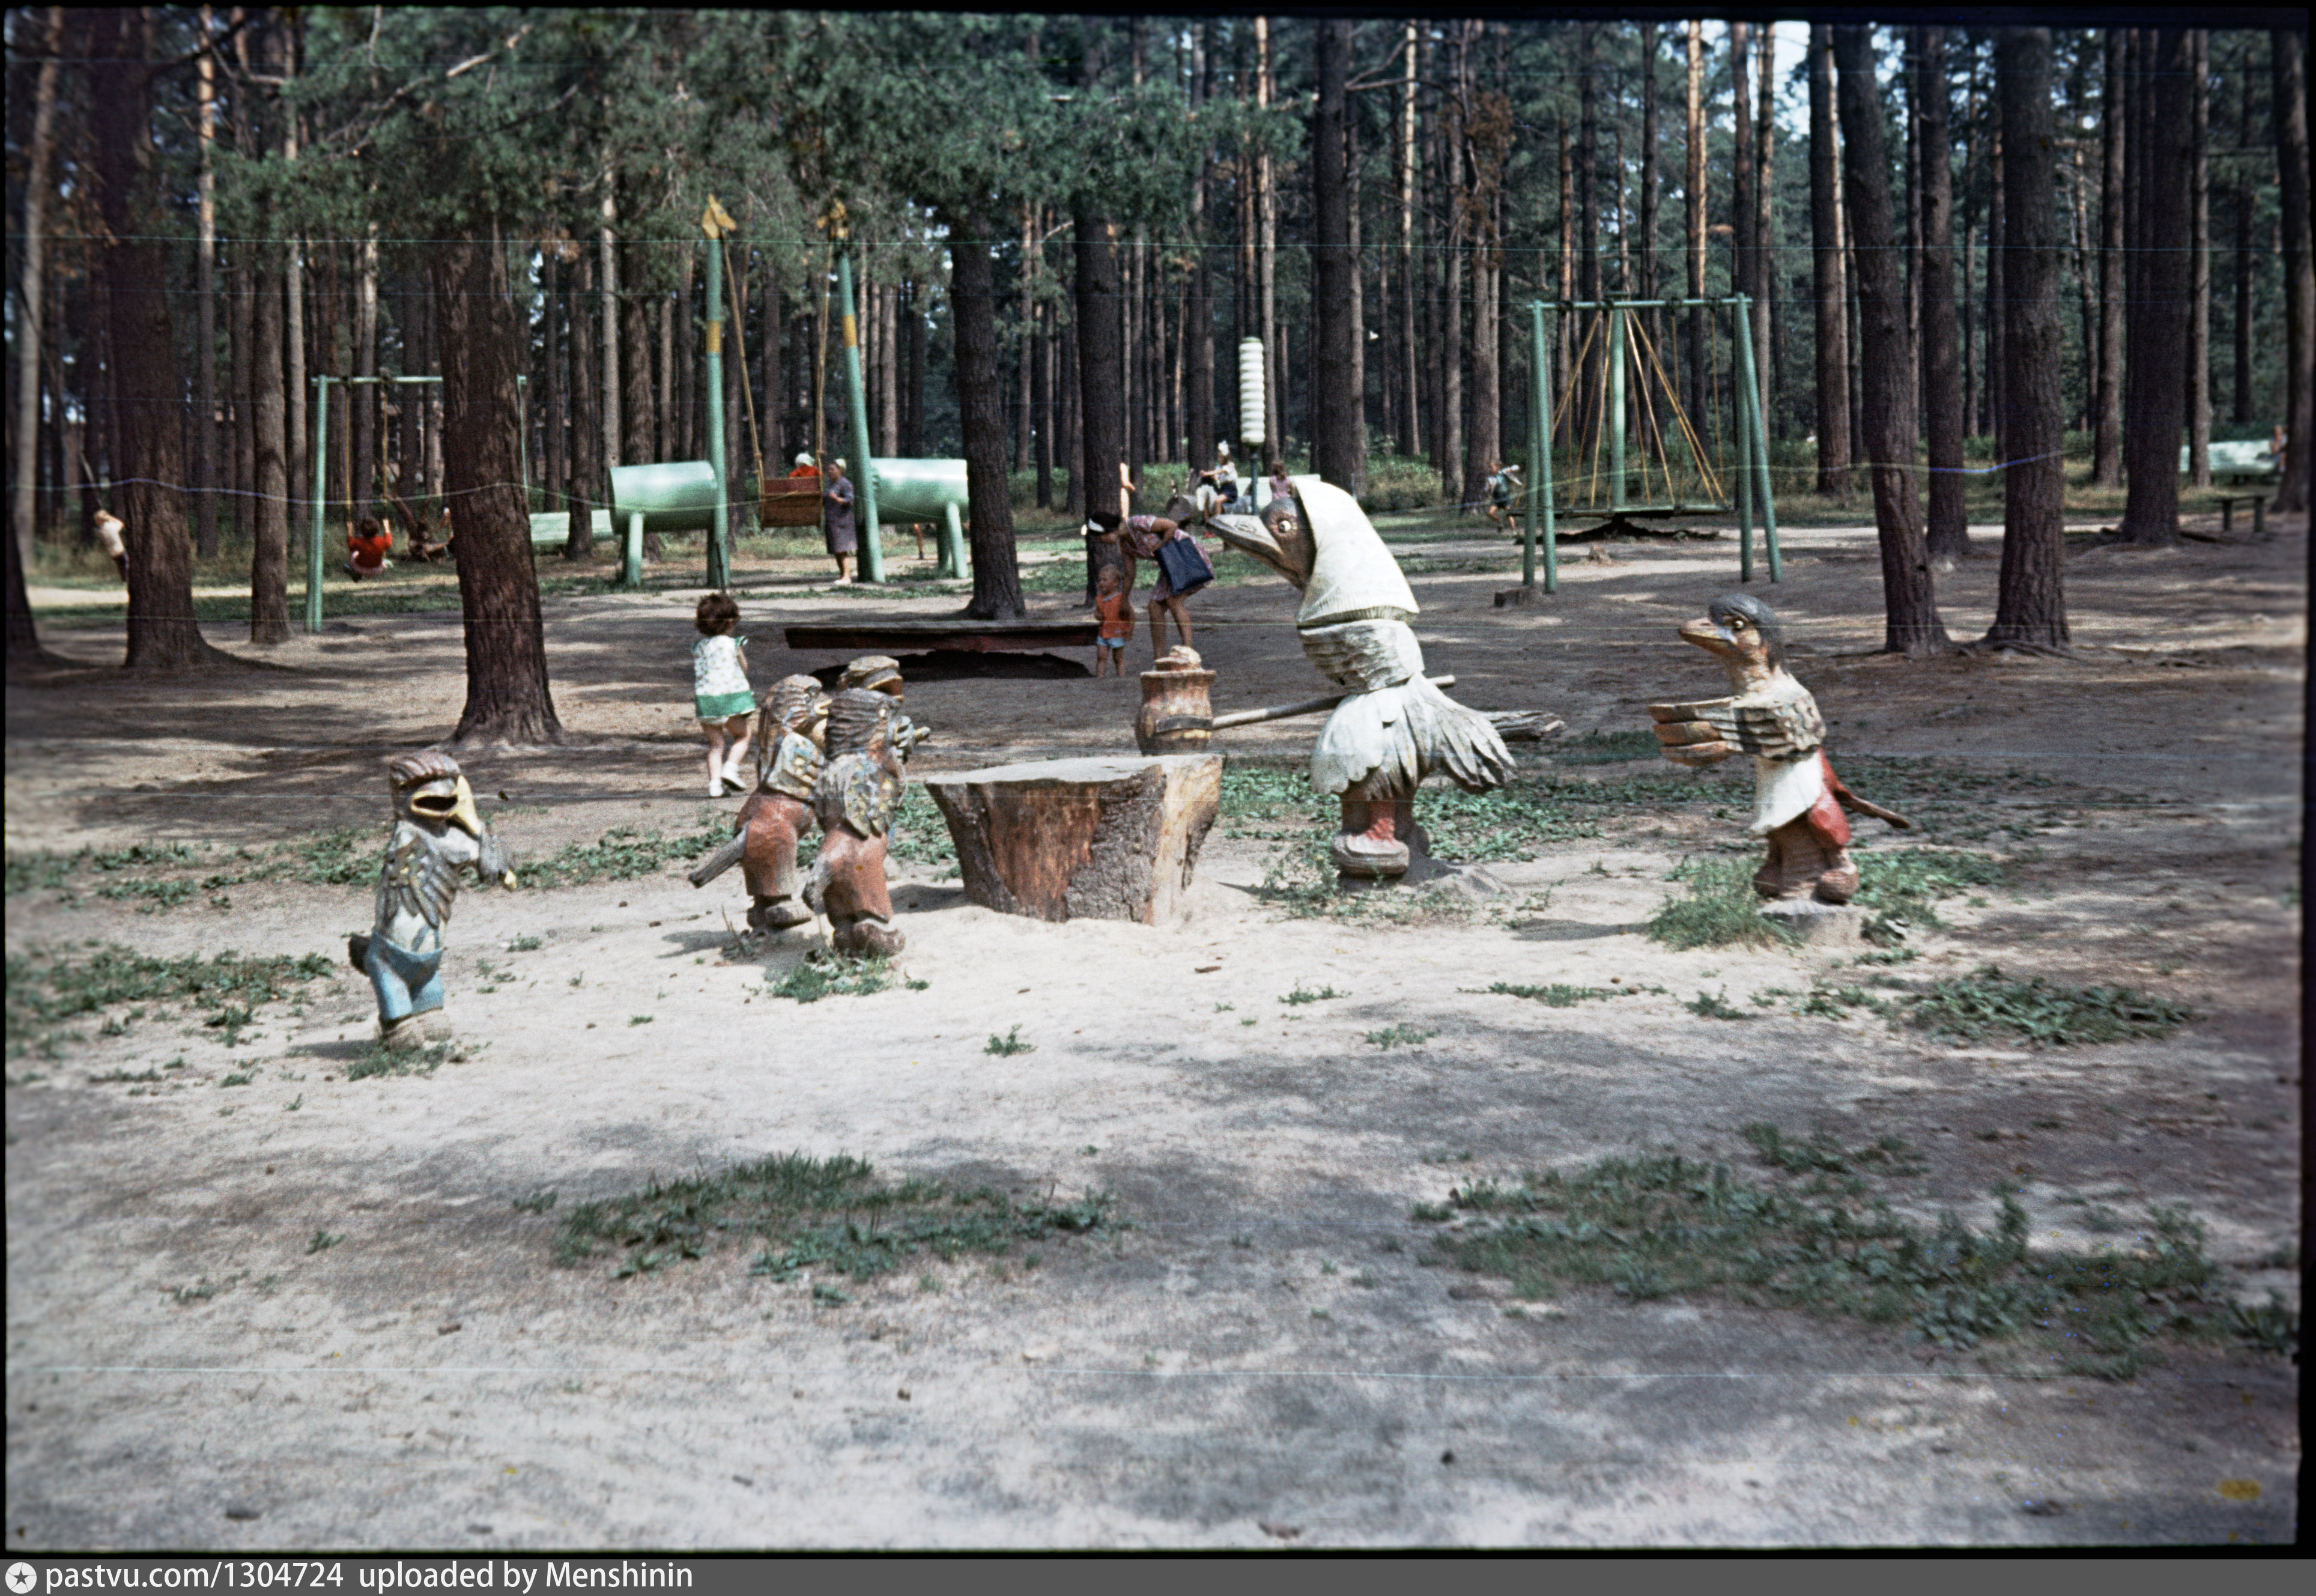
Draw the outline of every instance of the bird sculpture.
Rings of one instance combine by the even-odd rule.
[[[1341,798],[1341,819],[1329,851],[1341,884],[1353,886],[1398,882],[1429,850],[1413,812],[1413,793],[1425,776],[1443,772],[1469,792],[1497,789],[1510,778],[1514,762],[1488,718],[1453,700],[1426,678],[1422,650],[1410,624],[1419,607],[1394,558],[1351,495],[1314,475],[1290,478],[1291,494],[1275,495],[1260,517],[1216,513],[1205,520],[1224,541],[1271,566],[1303,594],[1295,622],[1306,657],[1333,682],[1349,690],[1322,728],[1311,757],[1310,778],[1314,790]]]
[[[1846,811],[1877,817],[1900,829],[1912,829],[1911,820],[1849,793],[1823,752],[1824,723],[1810,691],[1786,670],[1783,629],[1773,610],[1750,595],[1732,593],[1713,600],[1706,615],[1681,626],[1679,637],[1719,658],[1726,671],[1733,696],[1698,702],[1651,704],[1648,708],[1667,757],[1680,764],[1702,768],[1740,753],[1752,756],[1758,785],[1750,833],[1767,840],[1768,856],[1752,881],[1758,896],[1774,901],[1808,896],[1824,904],[1845,905],[1858,892],[1859,874],[1847,849],[1852,834]]]

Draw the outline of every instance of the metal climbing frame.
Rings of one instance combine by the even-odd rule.
[[[1530,302],[1532,337],[1528,513],[1523,531],[1523,583],[1536,585],[1537,535],[1542,529],[1545,592],[1557,592],[1557,513],[1577,508],[1621,519],[1631,514],[1736,513],[1740,526],[1740,581],[1752,580],[1755,511],[1758,504],[1770,582],[1781,581],[1782,566],[1746,295],[1722,299]],[[1637,311],[1700,309],[1730,313],[1734,462],[1723,444],[1717,405],[1707,423],[1712,440],[1700,436]],[[1572,317],[1586,317],[1555,424],[1546,311],[1555,312],[1563,338]],[[1554,438],[1564,424],[1576,494],[1564,503],[1555,477]],[[1652,487],[1661,486],[1660,500],[1647,501]],[[1636,474],[1642,497],[1632,496]],[[1708,331],[1709,351],[1718,340]]]

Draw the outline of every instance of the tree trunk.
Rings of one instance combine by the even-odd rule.
[[[2186,375],[2190,482],[2196,488],[2211,487],[2209,449],[2212,421],[2210,368],[2210,338],[2209,31],[2193,29],[2188,35],[2191,54],[2190,251],[2190,294],[2187,360]]]
[[[1403,455],[1418,456],[1422,450],[1421,368],[1417,326],[1419,292],[1413,225],[1416,174],[1418,30],[1414,20],[1404,24],[1399,150],[1400,264],[1403,407],[1398,446]]]
[[[170,306],[167,237],[172,229],[158,182],[153,138],[155,19],[151,9],[91,11],[90,101],[106,111],[94,119],[98,189],[107,240],[95,279],[103,285],[111,380],[112,510],[124,521],[129,594],[125,665],[131,670],[174,671],[227,658],[204,643],[193,615],[190,542],[185,513],[182,404]]]
[[[955,374],[968,480],[973,593],[966,613],[979,620],[1011,620],[1026,614],[1020,582],[1011,502],[1006,418],[1001,403],[1000,359],[996,329],[996,291],[991,252],[993,229],[985,218],[970,216],[956,218],[949,247],[951,266],[950,299],[955,345]]]
[[[1754,239],[1756,204],[1754,194],[1754,147],[1749,59],[1750,25],[1734,20],[1727,25],[1729,58],[1733,87],[1732,202],[1731,207],[1732,252],[1731,281],[1735,293],[1749,295],[1756,293]]]
[[[1079,463],[1084,510],[1089,513],[1118,508],[1118,482],[1126,450],[1121,410],[1124,352],[1116,224],[1082,206],[1073,216],[1079,409],[1083,441]],[[1085,603],[1092,603],[1100,546],[1088,539]]]
[[[1949,570],[1969,554],[1960,378],[1956,356],[1957,325],[1951,257],[1954,202],[1948,138],[1949,97],[1946,85],[1944,28],[1928,25],[1913,31],[1919,49],[1913,91],[1920,135],[1921,165],[1920,169],[1922,243],[1920,271],[1921,401],[1928,435],[1928,548],[1934,569]]]
[[[1938,614],[1914,481],[1914,399],[1908,376],[1911,367],[1905,322],[1905,299],[1889,194],[1889,173],[1869,27],[1847,24],[1833,29],[1847,204],[1857,262],[1864,391],[1865,435],[1881,550],[1885,600],[1885,651],[1917,658],[1944,651],[1950,644]]]
[[[2253,219],[2258,192],[2255,184],[2239,174],[2231,186],[2234,234],[2232,287],[2234,302],[2231,423],[2245,427],[2253,421]],[[2250,119],[2248,111],[2238,129],[2240,145],[2250,145]]]
[[[2124,328],[2124,200],[2128,123],[2124,113],[2126,40],[2123,29],[2110,31],[2105,38],[2101,114],[2102,150],[2100,204],[2099,351],[2095,412],[2092,485],[2116,487],[2122,483],[2122,398],[2125,349]]]
[[[2178,536],[2179,457],[2185,423],[2185,385],[2180,377],[2187,361],[2190,262],[2179,244],[2188,235],[2190,199],[2189,49],[2185,29],[2155,29],[2150,47],[2142,47],[2142,73],[2133,94],[2140,109],[2131,133],[2142,147],[2142,222],[2135,230],[2142,243],[2131,286],[2124,447],[2127,497],[2119,533],[2124,542],[2160,546],[2173,544]]]
[[[2274,120],[2278,164],[2287,335],[2285,421],[2288,440],[2275,509],[2302,514],[2308,510],[2312,424],[2316,424],[2316,361],[2312,358],[2312,338],[2316,335],[2316,256],[2312,256],[2309,200],[2309,149],[2303,34],[2279,29],[2271,33]]]
[[[1312,317],[1315,325],[1311,470],[1326,480],[1352,493],[1358,492],[1357,432],[1361,424],[1361,397],[1353,388],[1351,299],[1357,263],[1350,249],[1350,193],[1345,160],[1346,89],[1352,24],[1347,19],[1323,19],[1315,23],[1317,94],[1313,123],[1310,164],[1314,224]]]
[[[2009,28],[1997,34],[1997,91],[2002,100],[2008,147],[2001,193],[2008,247],[2005,353],[2011,365],[2003,388],[2009,406],[2006,429],[2011,460],[2004,475],[2005,525],[1996,620],[1986,639],[2063,646],[2069,642],[2063,582],[2064,403],[2062,379],[2064,344],[2061,303],[2062,241],[2054,213],[2055,138],[2052,108],[2052,35],[2048,29]]]
[[[289,640],[290,630],[286,595],[289,522],[286,415],[283,389],[283,283],[281,275],[262,268],[253,274],[257,296],[254,309],[253,368],[253,415],[255,446],[255,491],[251,579],[250,641],[261,645],[276,645]]]
[[[1055,342],[1050,327],[1053,314],[1048,305],[1039,304],[1034,307],[1032,352],[1029,377],[1034,420],[1033,441],[1036,470],[1035,504],[1038,509],[1051,509],[1055,504],[1052,474],[1055,459],[1056,411],[1052,364]],[[1211,363],[1211,340],[1207,348]]]
[[[1810,160],[1816,371],[1817,490],[1822,495],[1846,496],[1848,488],[1849,452],[1846,305],[1836,205],[1835,172],[1836,150],[1833,72],[1830,30],[1822,23],[1810,26]]]
[[[1688,293],[1693,300],[1705,297],[1707,242],[1707,217],[1706,127],[1703,111],[1703,40],[1701,22],[1691,21],[1688,25],[1687,69],[1685,210],[1687,218]],[[1689,415],[1700,424],[1708,414],[1707,314],[1701,307],[1692,307],[1688,317],[1688,371],[1690,387]]]
[[[38,518],[38,484],[41,378],[44,363],[41,333],[57,318],[44,297],[46,215],[55,112],[64,43],[64,14],[61,7],[49,7],[42,18],[41,64],[35,80],[33,120],[28,142],[22,225],[23,249],[16,348],[16,404],[12,456],[11,524],[5,554],[6,656],[11,664],[53,659],[40,645],[29,603],[24,573],[31,557]],[[51,427],[60,432],[64,421],[63,395],[57,391]],[[61,370],[60,350],[52,347],[44,352]],[[203,182],[208,182],[207,147],[204,143]]]
[[[428,259],[433,300],[442,314],[447,494],[455,527],[468,680],[467,701],[452,738],[453,743],[530,745],[558,743],[563,735],[549,690],[537,583],[520,473],[519,444],[521,413],[515,379],[517,329],[503,253],[492,234],[455,238],[432,245]]]
[[[1999,469],[2011,456],[2007,420],[2009,408],[2005,340],[2005,316],[2008,245],[2007,220],[2000,197],[2005,191],[2006,155],[2000,96],[1998,93],[1991,101],[1990,173],[1984,314],[1986,348],[1984,368],[1988,402],[1988,429],[1993,441],[1994,463]]]
[[[353,471],[352,519],[369,513],[378,501],[377,465],[381,452],[382,385],[371,382],[350,388],[350,403],[353,416]],[[379,257],[376,222],[372,222],[360,248],[356,336],[356,375],[374,379],[379,375],[378,345]],[[245,344],[236,351],[236,388],[243,396],[249,391],[242,376]],[[237,291],[247,291],[246,272],[237,276]]]
[[[563,303],[560,253],[553,241],[543,241],[540,247],[541,352],[544,421],[541,455],[547,492],[544,507],[548,513],[567,503],[568,473],[566,463],[568,405],[564,371],[565,341],[561,323]]]
[[[1758,414],[1767,432],[1778,416],[1771,379],[1773,369],[1772,312],[1777,294],[1775,267],[1777,259],[1772,170],[1775,139],[1774,21],[1763,21],[1757,40],[1759,101],[1755,123],[1756,151],[1753,177],[1752,278],[1754,343],[1757,352],[1756,376],[1759,388]]]
[[[601,454],[602,433],[597,411],[593,307],[588,302],[593,286],[594,263],[583,246],[575,244],[567,258],[571,267],[567,309],[570,341],[569,368],[571,419],[568,455],[569,484],[566,500],[569,514],[564,557],[571,562],[590,559],[592,550],[592,507],[601,490]]]
[[[194,424],[197,504],[197,551],[202,560],[215,559],[218,548],[217,410],[219,397],[217,378],[215,142],[215,52],[205,50],[196,63],[197,135],[200,149],[197,209],[196,285],[198,326],[196,364],[198,382]],[[212,9],[201,9],[201,32],[205,43],[212,34]],[[39,249],[40,230],[28,216],[26,236],[31,249]],[[38,194],[40,181],[35,176],[31,192]]]
[[[658,409],[653,390],[652,344],[644,244],[625,239],[620,245],[619,312],[619,327],[621,424],[621,465],[651,464],[660,458],[656,431]]]

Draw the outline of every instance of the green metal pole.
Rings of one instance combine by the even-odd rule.
[[[1611,450],[1610,472],[1611,512],[1622,511],[1626,505],[1626,429],[1625,311],[1613,302],[1608,308],[1608,350]]]
[[[1543,306],[1537,306],[1534,327],[1537,353],[1538,415],[1541,501],[1540,535],[1545,559],[1545,586],[1546,593],[1557,593],[1555,489],[1554,468],[1554,430],[1548,379],[1549,360],[1543,325]]]
[[[856,495],[856,521],[859,530],[860,580],[880,584],[884,576],[876,504],[874,474],[859,346],[850,253],[838,256],[843,356],[850,421],[855,455],[853,477]]]
[[[940,544],[940,553],[936,575],[946,578],[961,577],[966,574],[966,557],[959,513],[956,503],[952,500],[942,504],[944,516]]]
[[[1768,579],[1773,583],[1781,582],[1782,567],[1776,525],[1773,493],[1767,446],[1766,418],[1761,410],[1759,388],[1757,383],[1750,390],[1753,398],[1753,431],[1754,456],[1759,476],[1758,504],[1767,555]]]
[[[1541,484],[1550,468],[1544,453],[1549,443],[1549,433],[1538,424],[1545,405],[1545,351],[1541,302],[1530,302],[1532,322],[1531,469],[1528,512],[1522,537],[1522,584],[1525,588],[1536,586],[1537,531],[1542,511]]]
[[[726,542],[728,522],[723,365],[721,346],[723,327],[720,241],[711,233],[707,248],[705,348],[708,460],[717,482],[717,506],[714,522],[708,538],[707,580],[711,589],[721,590],[729,584]]]
[[[320,633],[324,624],[323,587],[325,559],[325,504],[327,458],[326,450],[329,374],[317,374],[314,379],[317,388],[313,429],[314,491],[308,544],[308,566],[305,602],[305,627],[307,633]]]
[[[1758,396],[1755,381],[1748,302],[1745,295],[1734,295],[1728,302],[1733,308],[1732,342],[1734,353],[1736,426],[1739,457],[1735,472],[1738,486],[1741,546],[1741,583],[1752,580],[1752,496],[1754,483],[1752,466],[1752,429],[1755,424],[1754,401]]]

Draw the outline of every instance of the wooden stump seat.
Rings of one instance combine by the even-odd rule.
[[[1223,756],[1211,754],[1093,757],[1014,764],[925,778],[924,785],[948,822],[968,898],[987,908],[1058,922],[1076,918],[1120,919],[1157,925],[1182,917],[1196,857],[1218,813]]]

